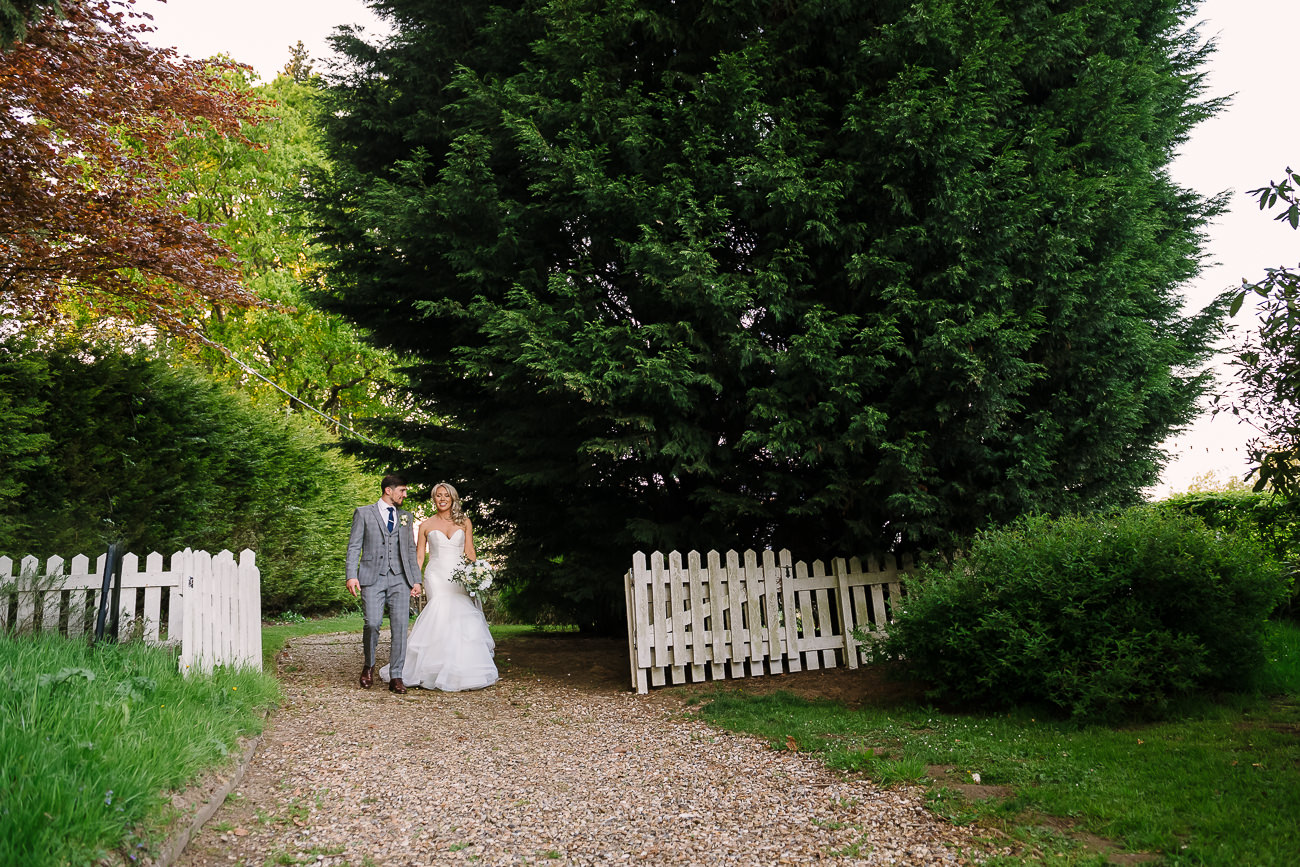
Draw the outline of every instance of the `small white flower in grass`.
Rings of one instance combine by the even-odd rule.
[[[971,778],[975,784],[981,784],[981,775],[977,772],[971,772]]]

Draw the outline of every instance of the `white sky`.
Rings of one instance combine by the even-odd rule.
[[[1204,21],[1203,35],[1214,37],[1220,46],[1209,67],[1210,96],[1234,95],[1231,107],[1196,129],[1173,168],[1174,180],[1205,195],[1231,190],[1230,210],[1211,227],[1207,249],[1214,266],[1186,290],[1188,306],[1198,308],[1244,277],[1256,281],[1267,267],[1300,264],[1300,233],[1262,213],[1244,191],[1260,187],[1290,165],[1300,168],[1300,113],[1295,112],[1288,35],[1300,30],[1300,3],[1295,0],[1203,0],[1197,17]],[[252,66],[265,79],[271,79],[288,61],[290,47],[301,39],[314,59],[328,56],[326,37],[340,24],[360,24],[373,34],[385,29],[361,0],[172,0],[164,5],[155,0],[139,0],[137,9],[155,15],[152,43],[174,46],[183,54],[201,58],[223,53]],[[1154,494],[1184,491],[1195,476],[1210,470],[1224,478],[1245,473],[1247,430],[1228,415],[1212,419],[1206,414],[1188,431],[1166,444],[1173,459]],[[1237,316],[1238,325],[1249,326],[1253,314],[1245,310]]]

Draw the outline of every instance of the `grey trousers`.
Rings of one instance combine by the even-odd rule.
[[[378,642],[385,607],[387,605],[390,623],[391,649],[389,662],[390,680],[402,678],[406,648],[410,613],[410,589],[401,573],[388,573],[373,584],[360,587],[363,607],[363,631],[364,665],[368,667],[375,665]]]

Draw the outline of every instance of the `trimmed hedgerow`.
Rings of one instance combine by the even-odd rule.
[[[187,547],[212,551],[253,549],[261,575],[262,606],[267,615],[289,609],[305,612],[338,610],[352,603],[343,586],[344,559],[352,508],[377,496],[377,484],[337,451],[337,443],[319,425],[274,406],[261,405],[189,367],[173,367],[163,360],[109,346],[70,341],[41,346],[23,336],[0,338],[0,509],[0,553],[14,557],[86,554],[92,558],[112,542],[143,557],[153,550],[166,555]]]
[[[975,539],[966,557],[946,566],[925,568],[909,585],[909,596],[890,633],[885,650],[906,660],[913,674],[931,684],[931,698],[949,703],[990,707],[1030,704],[1053,705],[1082,722],[1157,715],[1175,698],[1201,691],[1247,687],[1263,666],[1264,625],[1280,594],[1279,566],[1250,539],[1214,531],[1196,518],[1142,507],[1106,517],[1027,518],[1005,529],[985,532]]]

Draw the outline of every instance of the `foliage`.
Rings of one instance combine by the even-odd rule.
[[[1186,493],[1221,493],[1244,492],[1248,489],[1243,479],[1234,472],[1228,472],[1222,478],[1217,470],[1208,470],[1195,475],[1187,486]]]
[[[5,794],[0,815],[0,863],[33,867],[98,863],[108,852],[126,846],[121,863],[138,861],[143,852],[126,841],[172,807],[167,792],[184,787],[197,773],[226,764],[240,737],[259,733],[266,712],[279,698],[276,680],[259,672],[219,670],[210,676],[183,677],[178,671],[175,651],[136,644],[90,646],[47,634],[16,638],[0,633],[0,748],[0,790]]]
[[[6,50],[12,47],[15,42],[20,42],[25,38],[28,26],[33,22],[47,14],[62,15],[60,0],[0,0],[0,50]]]
[[[49,407],[41,398],[46,372],[42,359],[31,354],[32,347],[26,341],[0,342],[0,516],[18,512],[17,505],[27,492],[24,480],[35,470],[49,462],[51,438],[42,431],[42,419]]]
[[[313,64],[309,53],[301,39],[296,44],[290,48],[290,57],[280,74],[289,77],[296,83],[305,85],[313,83],[316,77],[313,72]]]
[[[1217,206],[1173,185],[1165,170],[1177,143],[1217,105],[1198,102],[1206,47],[1183,26],[1191,7],[1181,0],[1038,3],[1031,12],[996,0],[909,3],[614,0],[578,3],[379,0],[395,32],[375,46],[346,29],[334,42],[351,64],[333,80],[325,125],[331,167],[313,178],[311,205],[329,256],[332,303],[390,347],[422,358],[413,389],[448,425],[394,428],[409,444],[414,477],[449,477],[480,498],[480,519],[505,540],[515,599],[562,607],[563,619],[612,625],[620,621],[620,580],[633,550],[767,545],[817,553],[939,544],[1032,509],[1053,512],[1135,502],[1165,461],[1159,444],[1193,414],[1213,313],[1181,318],[1178,284],[1196,274],[1200,227]]]
[[[1263,638],[1267,616],[1283,596],[1279,569],[1252,540],[1211,530],[1197,518],[1158,509],[1138,508],[1108,516],[1048,518],[1035,515],[1004,529],[985,531],[976,537],[967,556],[948,565],[927,567],[908,587],[908,597],[885,642],[888,653],[903,659],[937,699],[986,709],[1040,703],[1067,712],[1077,720],[1103,720],[1162,713],[1172,699],[1206,690],[1244,688],[1258,675],[1263,663]]]
[[[211,227],[212,236],[227,244],[241,263],[246,289],[272,305],[247,309],[214,306],[202,329],[209,343],[177,345],[173,351],[198,360],[210,373],[265,401],[274,400],[297,412],[317,411],[348,428],[389,411],[404,380],[392,354],[372,347],[358,330],[336,314],[323,313],[306,300],[301,287],[316,281],[316,250],[303,231],[299,200],[306,171],[325,165],[317,140],[315,86],[284,74],[256,88],[240,73],[227,73],[231,86],[257,107],[235,138],[214,131],[177,140],[172,149],[178,167],[173,188],[185,202],[186,214]],[[309,69],[305,56],[295,56],[290,65]]]
[[[786,748],[788,739],[832,768],[865,774],[878,784],[907,765],[929,768],[929,803],[940,815],[963,824],[977,822],[1020,857],[987,859],[988,864],[1092,865],[1139,862],[1144,858],[1096,851],[1097,837],[1114,842],[1124,853],[1164,854],[1155,863],[1211,865],[1290,865],[1300,847],[1300,825],[1293,820],[1300,807],[1300,741],[1293,735],[1299,720],[1295,699],[1300,693],[1300,627],[1283,623],[1269,626],[1270,657],[1264,680],[1278,688],[1279,700],[1234,695],[1232,702],[1186,706],[1178,721],[1115,729],[1046,719],[1034,712],[952,714],[910,703],[881,705],[868,693],[862,706],[849,709],[833,702],[804,700],[787,694],[746,695],[743,690],[720,687],[698,714],[713,725],[765,738],[774,749]],[[1080,845],[1071,835],[1091,838],[1091,845]],[[1069,831],[1048,833],[1045,826]]]
[[[1237,417],[1245,416],[1261,433],[1250,444],[1250,455],[1256,474],[1255,491],[1273,490],[1288,498],[1300,498],[1300,271],[1283,267],[1267,269],[1265,279],[1253,284],[1244,280],[1241,288],[1231,294],[1234,315],[1252,293],[1262,298],[1257,307],[1259,329],[1239,345],[1230,364],[1236,369],[1240,391],[1232,400],[1220,399]],[[1274,219],[1286,222],[1294,229],[1300,228],[1300,175],[1287,168],[1283,180],[1249,192],[1258,197],[1260,210],[1282,203],[1287,207]]]
[[[183,547],[256,551],[262,578],[262,604],[270,613],[287,606],[303,611],[330,610],[345,602],[341,578],[351,505],[373,499],[374,490],[349,461],[336,454],[320,428],[297,417],[256,406],[245,397],[197,374],[144,356],[91,345],[64,343],[40,349],[15,337],[0,343],[0,359],[23,357],[27,378],[6,383],[0,402],[11,405],[7,417],[27,418],[25,435],[46,443],[42,457],[19,463],[6,458],[6,481],[14,490],[0,509],[0,549],[13,555],[96,554],[110,541],[141,554],[156,550],[168,554]]]
[[[1241,491],[1191,493],[1168,498],[1156,504],[1156,508],[1172,510],[1196,516],[1205,522],[1210,528],[1240,535],[1251,539],[1286,567],[1285,583],[1289,590],[1277,613],[1300,619],[1300,584],[1297,580],[1297,573],[1300,569],[1300,502],[1264,493]]]
[[[240,284],[225,247],[206,233],[203,224],[182,214],[181,203],[167,192],[166,180],[176,166],[168,146],[200,120],[222,135],[235,135],[249,107],[243,95],[229,88],[218,67],[179,58],[173,50],[151,48],[137,38],[150,29],[127,0],[69,0],[61,5],[66,18],[51,13],[34,21],[21,42],[0,53],[0,99],[8,109],[0,113],[0,234],[6,250],[0,261],[0,302],[10,315],[21,312],[47,320],[57,317],[59,303],[72,300],[107,314],[184,333],[192,332],[191,309],[202,302],[246,306],[257,301]]]

